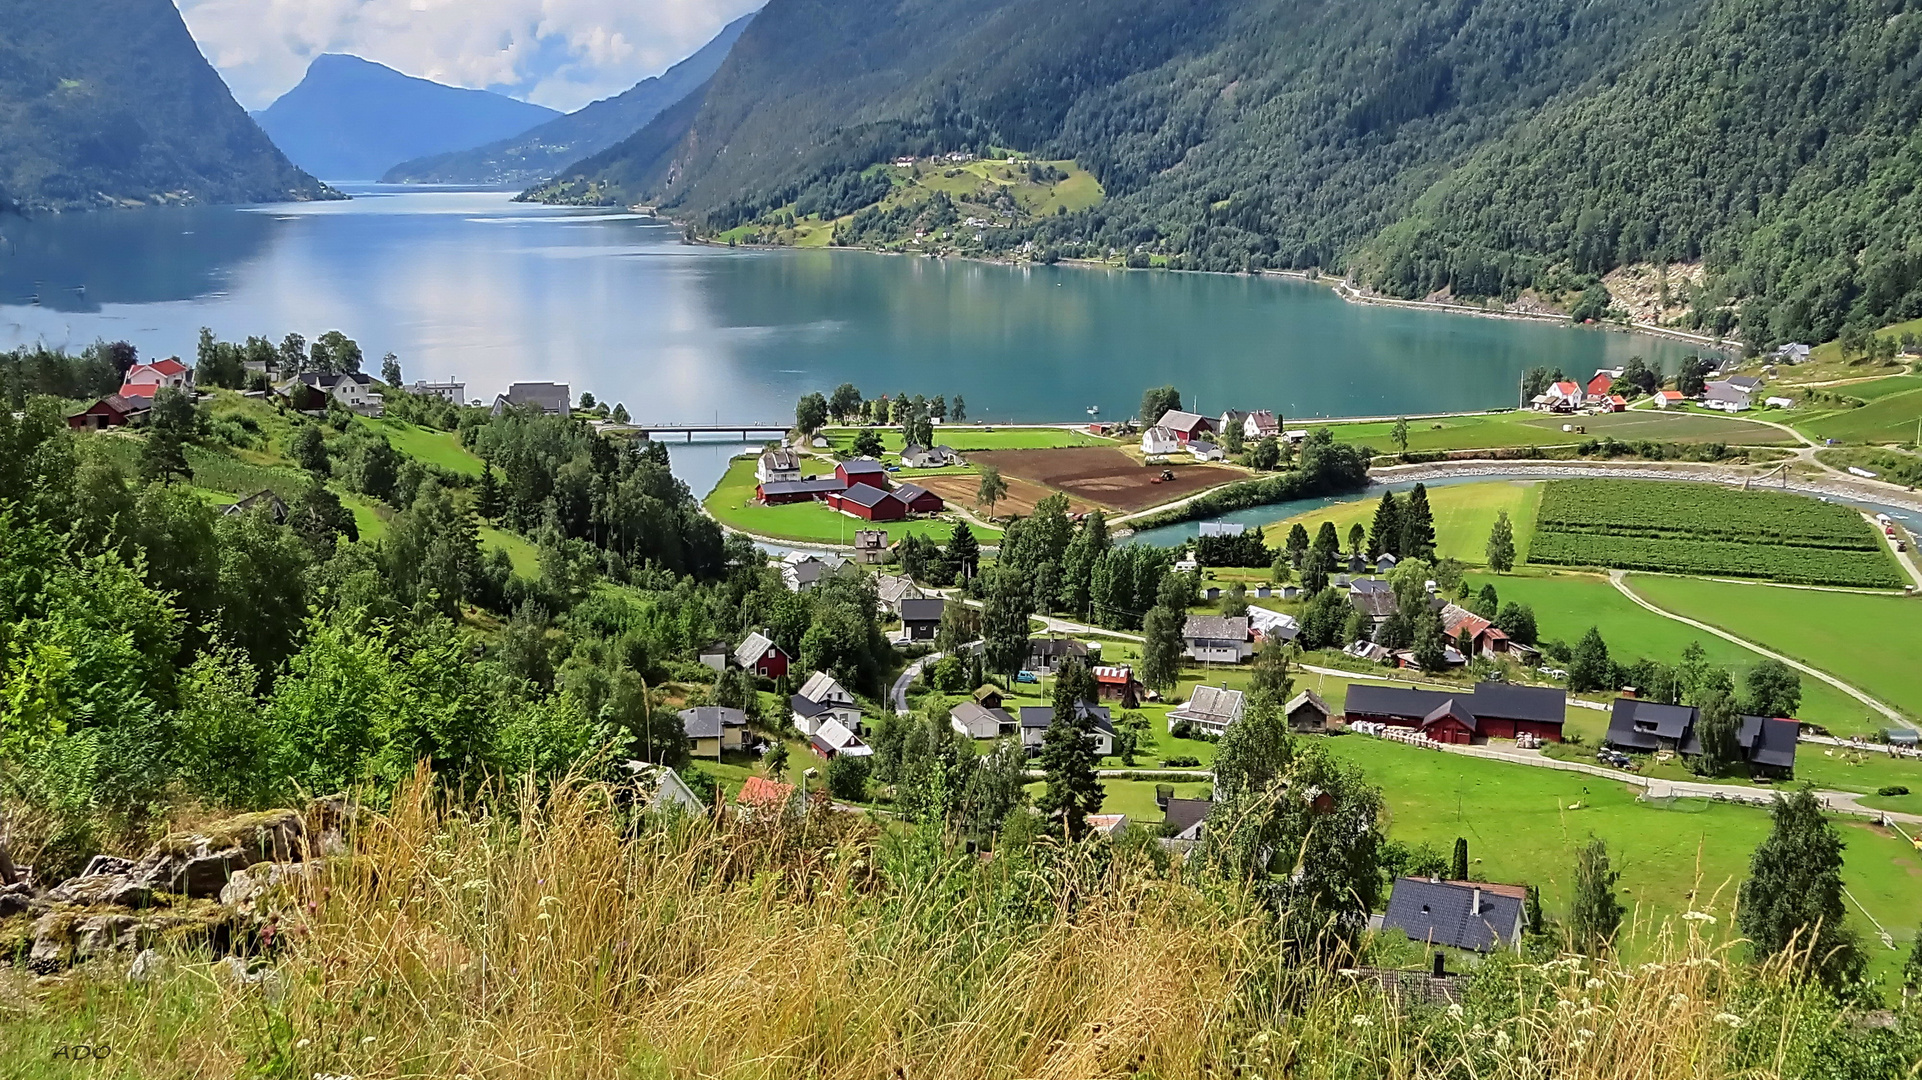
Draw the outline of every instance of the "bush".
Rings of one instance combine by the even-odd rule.
[[[1179,720],[1170,727],[1170,736],[1177,739],[1193,739],[1195,735],[1195,728],[1189,720]]]
[[[1164,767],[1175,768],[1185,768],[1198,767],[1201,763],[1197,757],[1189,755],[1177,755],[1163,758],[1161,763]]]
[[[829,762],[826,771],[828,789],[835,798],[850,801],[865,801],[867,783],[870,771],[868,758],[838,755]]]
[[[1910,790],[1907,786],[1901,785],[1888,785],[1878,789],[1877,794],[1884,797],[1903,796],[1910,794]]]

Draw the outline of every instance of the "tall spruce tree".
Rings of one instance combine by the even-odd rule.
[[[1507,573],[1513,569],[1516,554],[1513,529],[1506,511],[1502,509],[1499,513],[1489,535],[1486,547],[1487,562],[1490,569],[1500,573]]]
[[[1772,957],[1794,948],[1805,957],[1806,969],[1830,989],[1839,990],[1860,981],[1867,961],[1846,921],[1842,877],[1844,843],[1811,791],[1806,788],[1778,797],[1772,810],[1773,829],[1751,856],[1750,876],[1740,887],[1738,925],[1758,958]]]
[[[1105,792],[1097,777],[1092,718],[1081,706],[1095,694],[1092,675],[1079,660],[1070,659],[1058,670],[1052,701],[1053,719],[1044,736],[1038,760],[1047,785],[1035,803],[1051,820],[1057,822],[1071,841],[1085,836],[1087,815],[1100,811]]]
[[[1333,522],[1325,521],[1320,524],[1311,549],[1328,557],[1331,566],[1340,549],[1340,541],[1338,532]]]
[[[1401,541],[1400,505],[1393,491],[1384,491],[1376,510],[1368,540],[1368,557],[1372,563],[1385,553],[1399,556]]]
[[[984,661],[989,671],[1003,677],[1012,676],[1026,659],[1031,592],[1024,577],[1005,568],[996,568],[988,580],[987,598],[983,607],[982,632],[984,640]]]
[[[1433,562],[1437,538],[1425,485],[1417,483],[1410,493],[1405,507],[1400,508],[1400,522],[1402,529],[1401,558],[1417,558]]]
[[[1284,543],[1284,548],[1291,562],[1296,566],[1302,565],[1302,560],[1310,545],[1308,533],[1302,523],[1296,522],[1290,529]]]
[[[1466,837],[1458,837],[1455,842],[1451,866],[1451,880],[1464,881],[1469,880],[1469,846]]]
[[[957,520],[950,534],[945,554],[948,561],[954,568],[958,577],[965,580],[974,576],[979,568],[979,543],[968,523],[962,520]]]
[[[1579,851],[1575,871],[1574,892],[1569,919],[1570,944],[1575,950],[1597,957],[1610,946],[1623,918],[1624,909],[1613,891],[1620,874],[1612,869],[1605,842],[1595,837]]]

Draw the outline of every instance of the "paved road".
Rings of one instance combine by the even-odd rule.
[[[935,652],[911,662],[892,686],[888,699],[891,706],[897,713],[906,714],[909,710],[907,699],[907,690],[914,680],[927,666],[938,662],[946,654]],[[962,651],[979,651],[984,643],[978,640],[961,645]]]
[[[1611,571],[1608,577],[1616,589],[1637,605],[1656,614],[1714,635],[1762,655],[1779,661],[1798,671],[1816,678],[1846,693],[1901,726],[1915,729],[1915,725],[1900,712],[1847,683],[1825,672],[1708,624],[1667,611],[1644,599],[1626,585],[1624,571]]]

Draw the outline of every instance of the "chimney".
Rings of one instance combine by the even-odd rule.
[[[1471,915],[1480,916],[1482,905],[1482,891],[1478,886],[1473,890],[1471,902]]]

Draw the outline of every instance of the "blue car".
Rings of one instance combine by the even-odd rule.
[[[1017,673],[1015,680],[1018,683],[1031,683],[1038,684],[1040,679],[1034,672],[1023,670]]]

